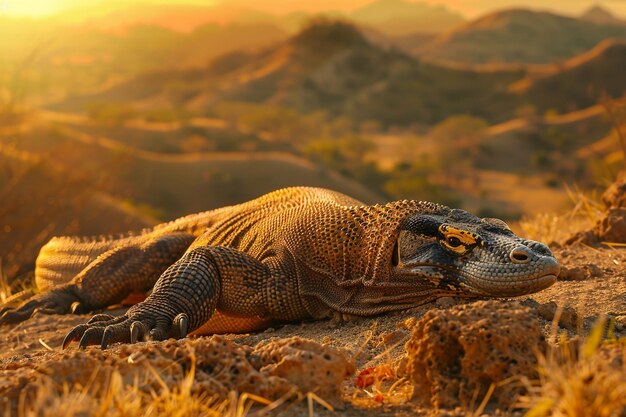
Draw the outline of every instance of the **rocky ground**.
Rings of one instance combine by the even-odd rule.
[[[60,350],[61,340],[68,330],[91,316],[37,316],[0,332],[0,406],[6,415],[208,415],[311,415],[367,416],[456,415],[522,415],[531,407],[537,415],[624,415],[626,409],[626,297],[626,247],[617,244],[626,240],[626,233],[619,235],[625,213],[623,192],[607,203],[607,215],[591,230],[579,233],[566,243],[553,245],[555,253],[564,268],[556,284],[540,293],[515,299],[483,301],[446,298],[411,310],[345,322],[326,321],[281,325],[256,334],[215,336],[113,346],[104,352],[97,348]],[[613,246],[605,245],[609,232]]]

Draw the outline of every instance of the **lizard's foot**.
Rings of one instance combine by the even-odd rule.
[[[186,337],[189,324],[189,317],[184,313],[179,314],[173,319],[164,314],[150,310],[135,311],[131,308],[125,315],[117,317],[101,314],[95,316],[87,323],[76,326],[66,335],[61,348],[66,349],[74,341],[79,340],[79,349],[91,345],[100,344],[102,349],[106,349],[108,345],[116,342],[127,343],[134,343],[145,340],[164,340],[170,337],[178,339]]]
[[[88,311],[78,296],[74,285],[68,284],[34,296],[18,307],[13,308],[9,307],[5,307],[0,310],[0,325],[19,323],[38,313],[47,314],[62,314],[73,313],[80,314]]]

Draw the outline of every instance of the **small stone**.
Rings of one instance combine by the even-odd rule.
[[[565,281],[580,281],[592,278],[600,278],[604,276],[604,272],[601,268],[594,264],[586,264],[582,266],[576,266],[571,268],[563,267],[562,268],[560,273],[558,279]]]
[[[602,196],[602,200],[605,205],[606,209],[615,208],[626,208],[626,170],[618,176],[617,180],[606,189]]]
[[[584,244],[592,246],[597,244],[598,240],[595,234],[591,229],[587,231],[579,232],[575,234],[569,238],[563,243],[566,245]]]
[[[575,309],[571,307],[566,307],[561,310],[559,321],[559,325],[569,330],[576,330],[579,318]],[[530,308],[534,308],[539,316],[548,321],[553,321],[559,306],[554,302],[550,302],[543,304],[538,304]]]
[[[601,278],[604,274],[603,270],[599,267],[596,265],[592,264],[588,264],[584,266],[587,269],[589,277]]]
[[[558,277],[559,280],[568,281],[581,281],[585,279],[585,273],[582,267],[577,267],[569,268],[565,267],[562,267]]]
[[[611,208],[607,213],[605,218],[599,223],[599,233],[601,240],[614,243],[622,243],[626,242],[626,208]]]

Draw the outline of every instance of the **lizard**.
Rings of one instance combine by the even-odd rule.
[[[415,307],[444,296],[467,297],[511,297],[536,292],[553,285],[560,270],[559,264],[546,244],[518,237],[503,220],[477,217],[465,211],[430,202],[406,200],[374,205],[366,205],[346,195],[322,188],[293,187],[275,191],[248,202],[191,215],[127,236],[101,239],[56,237],[43,246],[36,260],[35,275],[37,287],[45,290],[15,308],[5,307],[0,313],[0,324],[20,322],[37,312],[48,314],[86,313],[117,304],[131,293],[152,290],[144,300],[130,307],[125,314],[117,317],[101,313],[71,329],[63,341],[63,349],[77,340],[80,348],[99,343],[102,349],[113,343],[124,343],[218,333],[244,333],[262,329],[277,321],[288,322],[329,318],[337,315],[368,316]]]

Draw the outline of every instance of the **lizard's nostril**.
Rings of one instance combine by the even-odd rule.
[[[519,247],[512,250],[509,255],[512,262],[515,263],[521,264],[529,262],[531,257],[530,256],[529,249],[524,247]]]

